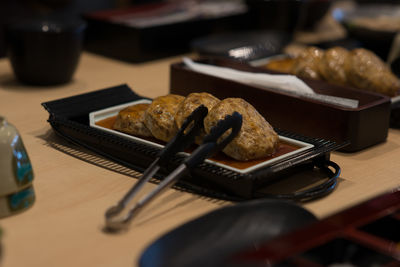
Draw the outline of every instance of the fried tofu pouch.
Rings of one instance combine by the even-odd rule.
[[[319,71],[319,65],[322,58],[324,54],[324,50],[312,46],[305,49],[295,58],[291,71],[291,73],[298,76],[303,78],[316,79],[322,79]]]
[[[146,137],[151,137],[152,135],[149,129],[145,125],[144,120],[145,116],[144,116],[149,104],[137,104],[128,107],[120,111],[117,116],[116,120],[113,126],[113,129],[129,134],[134,135]]]
[[[279,137],[272,127],[265,119],[251,104],[240,98],[226,98],[214,106],[209,112],[204,121],[205,130],[208,134],[213,126],[217,125],[218,121],[224,119],[226,115],[230,115],[235,111],[239,112],[243,117],[243,121],[241,129],[239,133],[223,150],[225,154],[239,161],[245,161],[262,158],[273,154],[276,150],[279,144]]]
[[[187,96],[180,104],[178,108],[177,112],[175,116],[175,122],[177,129],[181,128],[182,125],[185,120],[195,109],[201,105],[203,105],[208,108],[209,112],[218,102],[219,104],[220,100],[214,96],[208,93],[203,92],[201,93],[192,93]],[[194,141],[198,144],[201,143],[205,135],[205,131],[203,129]]]
[[[169,141],[177,134],[178,130],[177,126],[175,124],[175,115],[178,109],[179,105],[185,98],[183,96],[172,94],[162,96],[155,98],[146,111],[144,115],[144,122],[146,126],[150,131],[154,137],[160,140],[167,142]]]
[[[345,69],[345,65],[346,61],[349,56],[349,52],[347,49],[340,47],[334,47],[326,50],[319,62],[318,66],[319,72],[323,79],[329,82],[337,84],[344,85],[348,84],[348,80],[347,75]]]
[[[399,79],[394,75],[386,64],[377,56],[372,52],[366,49],[358,48],[351,51],[345,62],[345,66],[344,66],[348,81],[355,87],[361,89],[369,91],[381,93],[391,97],[396,95],[399,93],[400,85]]]

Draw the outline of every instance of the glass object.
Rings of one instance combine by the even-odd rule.
[[[34,176],[32,166],[28,155],[18,130],[3,117],[0,116],[0,217],[7,216],[31,206],[34,201],[34,192],[32,187],[32,183]]]

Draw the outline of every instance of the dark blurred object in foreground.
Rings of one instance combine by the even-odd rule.
[[[400,231],[398,231],[400,224],[400,189],[392,189],[381,195],[339,212],[284,236],[279,237],[270,242],[256,246],[249,246],[246,252],[234,254],[227,263],[236,263],[218,266],[244,266],[249,267],[272,266],[278,267],[295,266],[361,266],[365,267],[386,266],[400,266],[399,253]]]
[[[235,252],[240,250],[249,246],[256,247],[261,243],[270,240],[275,237],[285,234],[303,226],[313,223],[317,220],[315,216],[305,209],[293,203],[282,201],[269,199],[261,200],[251,201],[222,208],[204,215],[181,226],[164,235],[158,239],[145,250],[140,259],[139,267],[161,267],[206,266],[210,267],[221,266],[225,266],[226,259]]]

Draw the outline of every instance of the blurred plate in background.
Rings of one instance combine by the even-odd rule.
[[[192,50],[203,56],[220,56],[242,61],[249,61],[264,58],[282,53],[283,48],[290,42],[291,36],[287,33],[275,31],[261,31],[249,31],[233,33],[223,33],[221,34],[208,36],[196,39],[191,44]]]
[[[347,31],[349,36],[350,37],[360,41],[362,47],[364,47],[373,51],[385,61],[386,61],[392,46],[393,41],[396,34],[400,29],[400,5],[378,4],[363,4],[365,5],[360,5],[353,9],[347,10],[336,9],[333,14],[336,19],[343,24]]]

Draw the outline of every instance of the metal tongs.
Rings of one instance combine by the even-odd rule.
[[[146,169],[141,177],[137,182],[116,205],[108,209],[105,214],[106,224],[106,229],[113,231],[126,229],[131,221],[143,208],[146,205],[162,192],[173,185],[192,168],[201,163],[208,157],[221,150],[239,133],[242,123],[242,116],[237,112],[227,116],[211,129],[210,133],[203,140],[202,144],[197,147],[186,160],[161,181],[155,189],[135,203],[131,203],[133,199],[144,185],[157,173],[161,166],[167,164],[169,158],[182,151],[194,143],[195,137],[199,135],[203,126],[203,121],[209,110],[203,105],[201,105],[189,115],[176,135],[160,152],[154,162]]]

